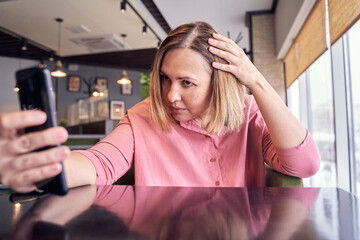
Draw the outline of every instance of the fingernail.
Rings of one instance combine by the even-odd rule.
[[[59,158],[64,158],[68,156],[69,154],[69,150],[65,148],[63,149],[58,150],[57,154]]]
[[[45,121],[47,117],[45,113],[44,112],[40,112],[40,111],[35,115],[35,119],[36,121],[41,123]]]
[[[65,138],[65,135],[63,131],[57,131],[56,135],[59,140],[61,140]]]
[[[51,167],[51,170],[55,172],[59,171],[61,169],[61,165],[59,163],[55,163],[57,164],[53,164]]]

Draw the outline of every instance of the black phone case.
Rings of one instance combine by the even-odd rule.
[[[31,127],[25,129],[26,133],[38,131],[57,126],[55,105],[52,90],[52,82],[49,70],[42,66],[19,70],[16,73],[16,85],[19,89],[18,93],[21,110],[29,110],[36,109],[44,111],[47,115],[47,121],[42,125]],[[68,191],[68,189],[63,169],[62,172],[53,178],[44,180],[36,183],[38,189],[59,195],[65,195]],[[55,146],[48,146],[43,148],[35,150],[36,151],[45,150]]]

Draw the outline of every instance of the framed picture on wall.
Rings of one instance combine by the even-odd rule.
[[[80,76],[72,75],[68,77],[68,91],[73,92],[80,92],[81,88],[81,80]]]
[[[124,95],[132,95],[132,84],[125,84],[121,86],[121,94]]]
[[[95,102],[90,102],[90,119],[94,119],[95,117],[96,112],[95,111]]]
[[[120,120],[125,114],[125,102],[123,101],[111,101],[110,104],[110,119],[115,120]]]
[[[90,111],[90,107],[89,100],[87,99],[79,99],[78,102],[78,118],[81,119],[89,119]]]
[[[97,107],[97,116],[101,118],[108,118],[109,109],[109,105],[108,102],[98,102]]]
[[[108,89],[108,82],[107,78],[101,77],[96,77],[96,82],[97,90],[101,92],[102,92]]]

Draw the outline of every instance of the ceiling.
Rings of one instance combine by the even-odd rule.
[[[115,66],[124,66],[132,68],[149,68],[149,64],[152,60],[159,42],[165,38],[168,31],[183,23],[195,21],[205,21],[211,24],[221,33],[229,36],[235,40],[238,36],[242,36],[242,40],[238,43],[240,47],[249,49],[248,30],[245,24],[245,16],[247,11],[271,10],[274,0],[184,0],[180,1],[172,0],[129,0],[125,12],[120,12],[120,4],[122,0],[22,0],[0,0],[0,55],[7,56],[48,59],[51,51],[64,60],[82,63]],[[27,51],[21,50],[22,38],[27,38]],[[147,35],[141,34],[145,21],[148,26]],[[54,18],[62,18],[63,22],[59,24]]]

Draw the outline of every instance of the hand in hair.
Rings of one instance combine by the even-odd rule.
[[[289,148],[299,146],[305,139],[307,134],[307,130],[289,110],[276,92],[257,69],[243,51],[235,42],[219,34],[213,34],[213,37],[208,39],[210,46],[209,51],[213,54],[227,61],[227,63],[212,62],[212,66],[217,69],[231,73],[244,85],[250,90],[254,97],[268,128],[272,141],[276,147],[283,148]],[[314,164],[318,164],[318,162],[314,162]]]
[[[214,33],[213,38],[209,38],[208,42],[212,46],[208,49],[211,53],[225,60],[228,64],[221,63],[217,62],[213,62],[212,66],[217,69],[232,73],[241,83],[251,90],[253,86],[255,86],[258,81],[264,78],[261,74],[246,55],[245,53],[234,41],[219,34]]]

